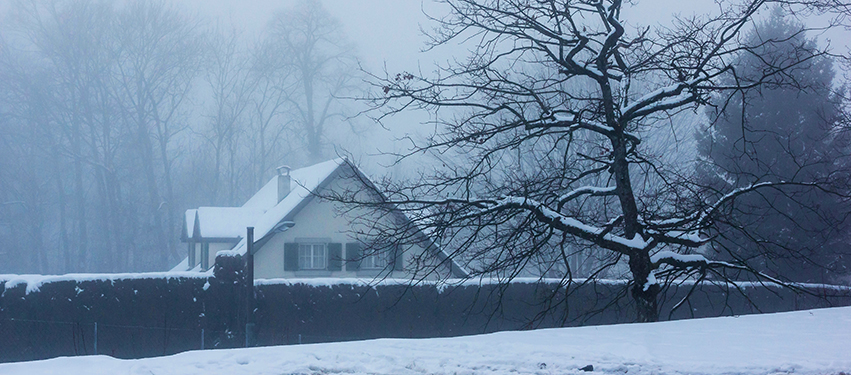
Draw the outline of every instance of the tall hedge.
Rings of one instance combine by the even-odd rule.
[[[388,283],[371,286],[342,280],[326,285],[312,284],[308,281],[259,282],[255,289],[256,344],[263,345],[310,343],[390,337],[406,338],[455,336],[509,330],[630,322],[634,315],[624,282],[599,282],[565,288],[556,283],[536,282],[518,282],[506,285],[447,285]],[[6,289],[5,279],[0,281],[0,361],[6,362],[95,353],[94,326],[97,322],[97,353],[123,358],[137,358],[162,355],[197,349],[239,347],[245,343],[246,299],[248,293],[238,256],[217,263],[213,277],[135,277],[120,279],[110,278],[48,282],[28,294],[25,283]],[[749,286],[739,290],[723,285],[705,285],[693,291],[685,285],[665,291],[662,317],[667,318],[673,307],[691,291],[691,298],[670,314],[672,319],[783,311],[832,306],[851,305],[851,290],[838,288],[813,287],[803,294],[773,287]]]

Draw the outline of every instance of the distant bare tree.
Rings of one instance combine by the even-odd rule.
[[[719,1],[718,14],[676,19],[673,27],[631,28],[625,20],[629,14],[621,0],[570,1],[566,0],[444,0],[451,14],[435,20],[440,27],[431,34],[432,47],[461,40],[476,42],[470,56],[440,67],[431,75],[402,72],[374,78],[376,91],[370,100],[382,117],[412,108],[432,111],[435,133],[424,142],[410,141],[413,145],[406,157],[428,153],[440,161],[433,174],[401,184],[386,183],[377,193],[387,198],[380,204],[362,200],[363,192],[347,192],[331,198],[390,214],[398,208],[415,220],[385,227],[366,221],[361,237],[395,240],[394,247],[422,241],[422,232],[438,239],[452,258],[464,260],[474,275],[514,277],[534,262],[544,259],[571,267],[567,250],[574,241],[607,253],[590,278],[614,267],[626,266],[631,280],[630,294],[636,306],[638,322],[658,320],[658,298],[664,287],[691,278],[696,286],[707,279],[730,280],[748,273],[759,280],[789,285],[752,267],[747,261],[718,261],[697,252],[716,239],[717,224],[743,196],[769,190],[805,187],[831,191],[831,186],[804,180],[759,180],[705,199],[705,189],[695,182],[692,165],[663,164],[664,158],[646,153],[643,138],[661,121],[670,121],[671,128],[678,128],[676,114],[722,104],[740,91],[784,83],[777,79],[813,60],[830,54],[814,46],[799,49],[788,59],[771,63],[750,79],[741,79],[733,63],[740,54],[758,54],[759,48],[742,37],[760,11],[776,3],[789,15],[848,9],[832,1]],[[536,159],[521,166],[510,154],[535,148]],[[554,252],[558,257],[541,257],[542,252]],[[567,271],[564,282],[574,281]]]
[[[277,54],[276,41],[267,38],[253,48],[251,74],[255,84],[250,106],[250,145],[249,167],[252,172],[254,184],[251,188],[255,191],[267,181],[268,173],[286,160],[295,143],[290,137],[285,137],[286,131],[293,128],[294,119],[287,112],[289,95],[293,88],[292,70],[280,63],[281,57]]]
[[[240,32],[235,29],[225,29],[220,26],[215,29],[208,40],[207,55],[210,61],[206,64],[205,77],[212,91],[212,103],[207,116],[207,126],[202,133],[208,144],[203,148],[212,150],[214,163],[212,179],[209,184],[212,189],[212,204],[235,205],[238,176],[240,152],[243,148],[239,138],[246,134],[248,118],[246,113],[249,109],[257,78],[251,75],[251,57],[244,45]],[[219,193],[219,188],[226,188],[226,197],[222,200]]]
[[[15,261],[2,267],[19,272],[76,272],[164,269],[176,260],[180,210],[200,204],[235,204],[266,181],[273,169],[283,163],[296,164],[324,157],[322,149],[330,143],[335,129],[346,122],[338,96],[346,94],[356,65],[338,24],[315,2],[307,1],[278,16],[278,21],[254,48],[238,33],[209,27],[165,0],[12,0],[3,18],[13,22],[0,24],[0,35],[14,40],[0,44],[0,90],[0,140],[4,145],[0,175],[0,214],[5,215],[0,227],[1,257]],[[24,238],[30,239],[29,252],[13,251]],[[6,232],[26,230],[26,235],[14,236]]]
[[[42,88],[38,103],[32,102],[40,116],[43,131],[39,135],[46,145],[33,138],[30,147],[41,148],[53,156],[60,218],[60,232],[65,253],[64,270],[85,268],[94,257],[104,260],[98,267],[113,267],[112,256],[117,248],[113,228],[116,199],[110,199],[107,190],[115,191],[114,169],[110,170],[115,156],[115,104],[110,85],[114,40],[112,36],[113,10],[109,4],[84,1],[20,1],[16,3],[16,28],[37,51],[32,61],[48,64],[42,74],[47,80],[28,83]],[[73,209],[76,259],[71,263],[66,224],[66,208],[62,166],[66,157],[71,159],[73,187]],[[97,213],[107,231],[101,231],[102,236],[92,239],[89,232],[93,202],[99,202]],[[88,176],[89,167],[93,168],[100,200],[94,201],[87,194],[90,188]],[[31,92],[20,96],[24,100],[32,98]],[[98,250],[95,255],[89,250],[93,243]],[[19,78],[24,78],[27,74],[20,71]]]
[[[124,121],[132,125],[149,202],[147,206],[153,233],[152,247],[162,249],[157,251],[160,267],[166,267],[177,255],[174,244],[177,237],[177,207],[175,207],[172,168],[174,161],[172,141],[176,135],[187,128],[187,120],[181,117],[194,80],[200,71],[203,45],[199,35],[198,22],[186,16],[163,1],[149,0],[133,0],[123,7],[116,23],[119,56],[116,68],[120,89],[118,93]]]
[[[282,68],[290,70],[292,80],[288,90],[288,102],[297,119],[296,128],[298,132],[306,140],[307,160],[313,162],[322,161],[326,156],[323,149],[328,128],[333,125],[331,120],[336,117],[343,123],[339,98],[348,95],[357,69],[351,45],[349,45],[340,25],[322,6],[319,0],[301,0],[293,8],[277,13],[270,24],[268,34],[269,42],[268,47],[273,49]]]
[[[43,137],[50,125],[45,103],[45,94],[50,86],[46,78],[50,73],[34,62],[33,57],[14,56],[0,38],[0,258],[19,271],[34,270],[50,272],[49,256],[45,237],[47,233],[45,219],[51,205],[52,180],[57,177],[41,173],[52,161],[52,153],[35,145],[46,141]],[[65,267],[69,266],[72,254],[68,251],[67,242],[62,242]],[[28,163],[19,163],[24,159]]]

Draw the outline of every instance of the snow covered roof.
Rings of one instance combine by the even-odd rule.
[[[244,238],[246,227],[255,226],[255,238],[261,238],[267,234],[287,215],[297,207],[337,169],[340,165],[344,163],[344,159],[339,158],[310,166],[290,171],[290,192],[278,203],[278,176],[273,177],[241,207],[203,207],[187,210],[185,216],[185,226],[184,239],[201,239],[236,240]]]
[[[184,226],[184,230],[182,236],[182,240],[185,241],[189,238],[194,238],[195,226],[194,226],[197,216],[197,209],[189,209],[185,211]]]
[[[253,225],[257,218],[264,214],[264,210],[239,207],[201,207],[196,210],[198,218],[199,230],[201,238],[209,238],[238,239],[245,235],[245,228]]]
[[[354,173],[360,173],[355,166],[350,164],[345,159],[339,158],[310,166],[290,171],[290,188],[288,194],[278,203],[278,176],[274,176],[253,196],[240,207],[201,207],[196,210],[186,210],[184,239],[212,239],[222,241],[240,241],[230,250],[219,251],[218,254],[243,255],[246,250],[245,227],[254,226],[254,240],[259,242],[272,233],[278,224],[291,218],[308,200],[307,199],[329,180],[341,166],[346,165],[354,169]],[[435,246],[425,233],[420,232],[423,236],[423,241],[427,242],[426,248],[431,249],[441,262],[446,262],[454,276],[465,277],[468,273],[441,249]],[[405,220],[409,220],[403,213],[397,212]],[[364,175],[363,181],[370,183]]]
[[[278,177],[274,177],[251,198],[246,203],[243,207],[256,208],[272,206],[254,223],[255,233],[255,239],[261,239],[267,235],[283,220],[292,212],[321,185],[327,180],[340,165],[346,163],[344,159],[339,158],[308,167],[291,171],[290,193],[280,202],[275,204],[278,189],[277,185]],[[244,238],[231,250],[237,254],[244,254],[246,242]]]

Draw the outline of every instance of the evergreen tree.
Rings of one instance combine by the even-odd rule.
[[[828,182],[835,188],[845,170],[843,155],[847,153],[849,141],[835,128],[841,109],[831,89],[835,74],[831,59],[823,57],[806,60],[782,76],[775,76],[768,82],[757,80],[765,71],[798,59],[816,49],[816,41],[799,32],[801,26],[785,18],[779,8],[747,35],[746,43],[754,47],[739,56],[729,80],[741,85],[754,84],[759,90],[742,90],[725,101],[719,101],[711,112],[712,125],[706,133],[698,135],[698,175],[712,196],[757,182],[770,181]],[[829,191],[802,188],[798,190],[772,190],[740,197],[738,209],[729,211],[718,235],[722,239],[714,244],[714,251],[723,253],[731,259],[745,260],[765,272],[784,275],[796,281],[829,282],[846,273],[848,246],[847,241],[849,205]]]

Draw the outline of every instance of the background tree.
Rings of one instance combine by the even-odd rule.
[[[95,265],[99,270],[111,267],[114,244],[108,237],[112,230],[102,231],[103,236],[92,237],[90,230],[94,212],[103,224],[110,222],[110,202],[101,194],[101,199],[93,200],[89,192],[92,187],[87,177],[92,166],[97,177],[99,191],[103,193],[104,171],[108,169],[113,156],[110,146],[114,140],[111,130],[115,125],[113,110],[115,106],[109,88],[114,41],[111,33],[113,10],[108,4],[78,1],[62,2],[58,1],[21,2],[17,8],[16,25],[25,40],[38,51],[30,56],[31,62],[42,69],[43,80],[35,80],[36,76],[26,74],[27,68],[18,69],[17,82],[42,92],[35,91],[17,96],[31,111],[21,117],[33,120],[33,114],[38,114],[41,131],[36,138],[29,139],[22,145],[51,154],[54,167],[49,169],[54,175],[58,197],[60,234],[65,248],[64,269],[85,267],[95,256],[106,261]],[[66,218],[65,178],[70,179],[72,216]],[[68,227],[72,227],[73,239],[69,241]],[[90,251],[92,244],[99,250],[95,255]],[[70,259],[72,247],[74,251],[74,260]],[[71,170],[70,176],[64,169]]]
[[[296,121],[295,127],[299,138],[304,139],[307,155],[306,160],[313,162],[324,161],[328,154],[323,149],[328,140],[329,130],[337,128],[346,120],[340,98],[349,95],[352,89],[352,81],[357,70],[352,48],[345,37],[340,24],[322,6],[318,0],[301,0],[294,7],[276,14],[270,23],[268,33],[269,42],[266,46],[271,47],[276,57],[279,68],[289,71],[291,80],[287,93],[287,101]]]
[[[760,48],[742,37],[758,13],[774,2],[761,0],[723,1],[717,14],[678,19],[672,27],[634,28],[626,25],[629,11],[620,0],[581,1],[479,0],[445,0],[450,15],[435,20],[440,25],[432,35],[433,46],[460,40],[476,40],[470,56],[438,68],[432,75],[401,73],[378,77],[372,102],[385,117],[409,108],[427,109],[435,116],[434,134],[424,142],[414,143],[408,155],[433,154],[444,163],[436,172],[406,183],[385,185],[382,192],[388,199],[379,205],[361,201],[357,192],[347,192],[331,198],[373,208],[387,215],[389,207],[397,207],[414,218],[414,223],[380,227],[368,222],[359,235],[373,239],[373,248],[394,239],[386,249],[421,241],[420,229],[439,239],[452,258],[464,259],[473,274],[514,276],[542,253],[563,251],[571,241],[579,241],[611,254],[596,270],[626,266],[638,321],[658,320],[658,296],[665,286],[691,277],[699,283],[709,277],[727,280],[743,270],[761,280],[782,281],[755,269],[746,261],[718,261],[695,252],[713,240],[717,224],[741,196],[791,186],[814,186],[814,181],[762,181],[725,191],[706,201],[695,181],[693,166],[662,163],[663,158],[649,153],[644,138],[661,121],[672,121],[671,128],[683,127],[673,120],[678,112],[703,108],[716,98],[777,82],[777,78],[827,54],[824,50],[803,47],[791,58],[775,62],[748,81],[728,81],[737,57],[744,53],[760,54]],[[509,155],[527,147],[539,148],[539,161],[522,169]],[[815,1],[782,1],[784,12],[828,10]],[[566,252],[559,259],[569,266]],[[564,282],[573,282],[568,271]]]
[[[708,113],[715,120],[708,131],[699,135],[699,150],[703,162],[698,165],[698,174],[715,194],[764,181],[816,181],[827,183],[846,177],[848,144],[848,136],[836,128],[841,112],[841,102],[833,92],[834,71],[831,58],[821,57],[812,59],[778,76],[758,89],[740,91],[726,103],[722,102]],[[738,198],[739,209],[729,212],[728,222],[719,223],[719,240],[712,243],[713,249],[725,258],[746,260],[762,271],[799,281],[830,282],[847,272],[848,241],[848,202],[840,197],[817,190],[771,190]],[[737,57],[735,74],[731,74],[727,82],[740,81],[753,82],[765,70],[815,50],[816,42],[807,38],[801,31],[802,26],[784,16],[781,8],[775,8],[768,19],[760,23],[746,36],[748,44],[757,47]]]
[[[19,237],[46,242],[45,257],[37,272],[101,271],[164,268],[175,255],[177,207],[173,207],[172,171],[175,153],[172,140],[187,124],[181,118],[190,83],[198,65],[198,44],[190,21],[177,10],[152,0],[122,3],[120,7],[110,1],[64,0],[21,0],[12,4],[9,27],[3,30],[11,41],[5,48],[4,71],[15,84],[3,103],[13,110],[15,124],[29,123],[31,136],[15,141],[24,149],[34,150],[31,156],[10,160],[10,180],[17,180],[26,169],[42,175],[37,189],[26,190],[41,193],[40,218],[26,228],[37,228],[41,232]],[[147,186],[148,202],[142,204],[137,186]],[[21,197],[24,192],[9,188],[9,195]],[[13,136],[12,128],[4,128],[3,136]]]
[[[252,93],[256,86],[257,77],[251,74],[251,58],[240,37],[238,30],[218,27],[208,39],[208,56],[210,61],[205,70],[205,78],[212,92],[212,102],[207,115],[208,125],[202,131],[206,144],[201,148],[211,151],[214,162],[212,175],[209,179],[212,199],[209,205],[237,205],[237,197],[241,198],[243,194],[238,194],[237,187],[240,176],[238,172],[243,166],[240,159],[241,137],[247,137],[247,118],[246,113],[250,107]],[[219,193],[221,187],[225,194]]]
[[[122,104],[122,116],[131,128],[135,136],[135,146],[141,163],[139,167],[148,198],[146,225],[150,226],[151,237],[144,240],[152,241],[149,246],[165,250],[156,251],[160,267],[165,267],[178,256],[173,238],[177,238],[178,211],[174,201],[174,188],[172,170],[174,159],[172,139],[188,127],[183,111],[194,79],[199,72],[201,61],[201,42],[197,23],[165,3],[152,0],[136,0],[127,4],[116,20],[120,52],[116,68],[120,85],[117,95]]]
[[[176,3],[159,0],[15,0],[2,7],[0,30],[0,221],[0,272],[41,273],[163,270],[172,268],[185,254],[179,245],[183,211],[190,207],[239,204],[267,181],[281,163],[297,167],[326,155],[322,148],[351,134],[350,130],[334,134],[344,122],[342,101],[336,97],[347,92],[355,67],[340,27],[317,2],[306,2],[281,14],[258,44],[241,32],[224,29],[187,15]]]
[[[253,186],[246,186],[251,192],[256,191],[267,182],[270,174],[278,166],[295,157],[292,151],[301,142],[295,137],[287,137],[287,130],[293,128],[293,118],[288,113],[288,97],[290,93],[292,71],[280,63],[274,41],[268,37],[255,45],[252,50],[250,74],[255,85],[250,100],[248,112],[249,122],[248,140],[249,148],[247,168],[250,172],[250,180],[254,182]]]
[[[0,38],[0,118],[0,205],[0,259],[15,266],[14,270],[30,269],[44,271],[48,269],[48,251],[45,236],[48,229],[44,219],[51,204],[50,193],[52,180],[58,176],[45,175],[41,170],[51,170],[50,165],[56,153],[34,146],[49,129],[50,123],[44,104],[50,102],[48,98],[50,73],[34,62],[31,56],[14,56],[6,44]],[[72,261],[72,256],[67,245],[67,232],[58,242],[66,268]],[[24,247],[28,251],[13,251]],[[25,165],[19,160],[28,160]]]

